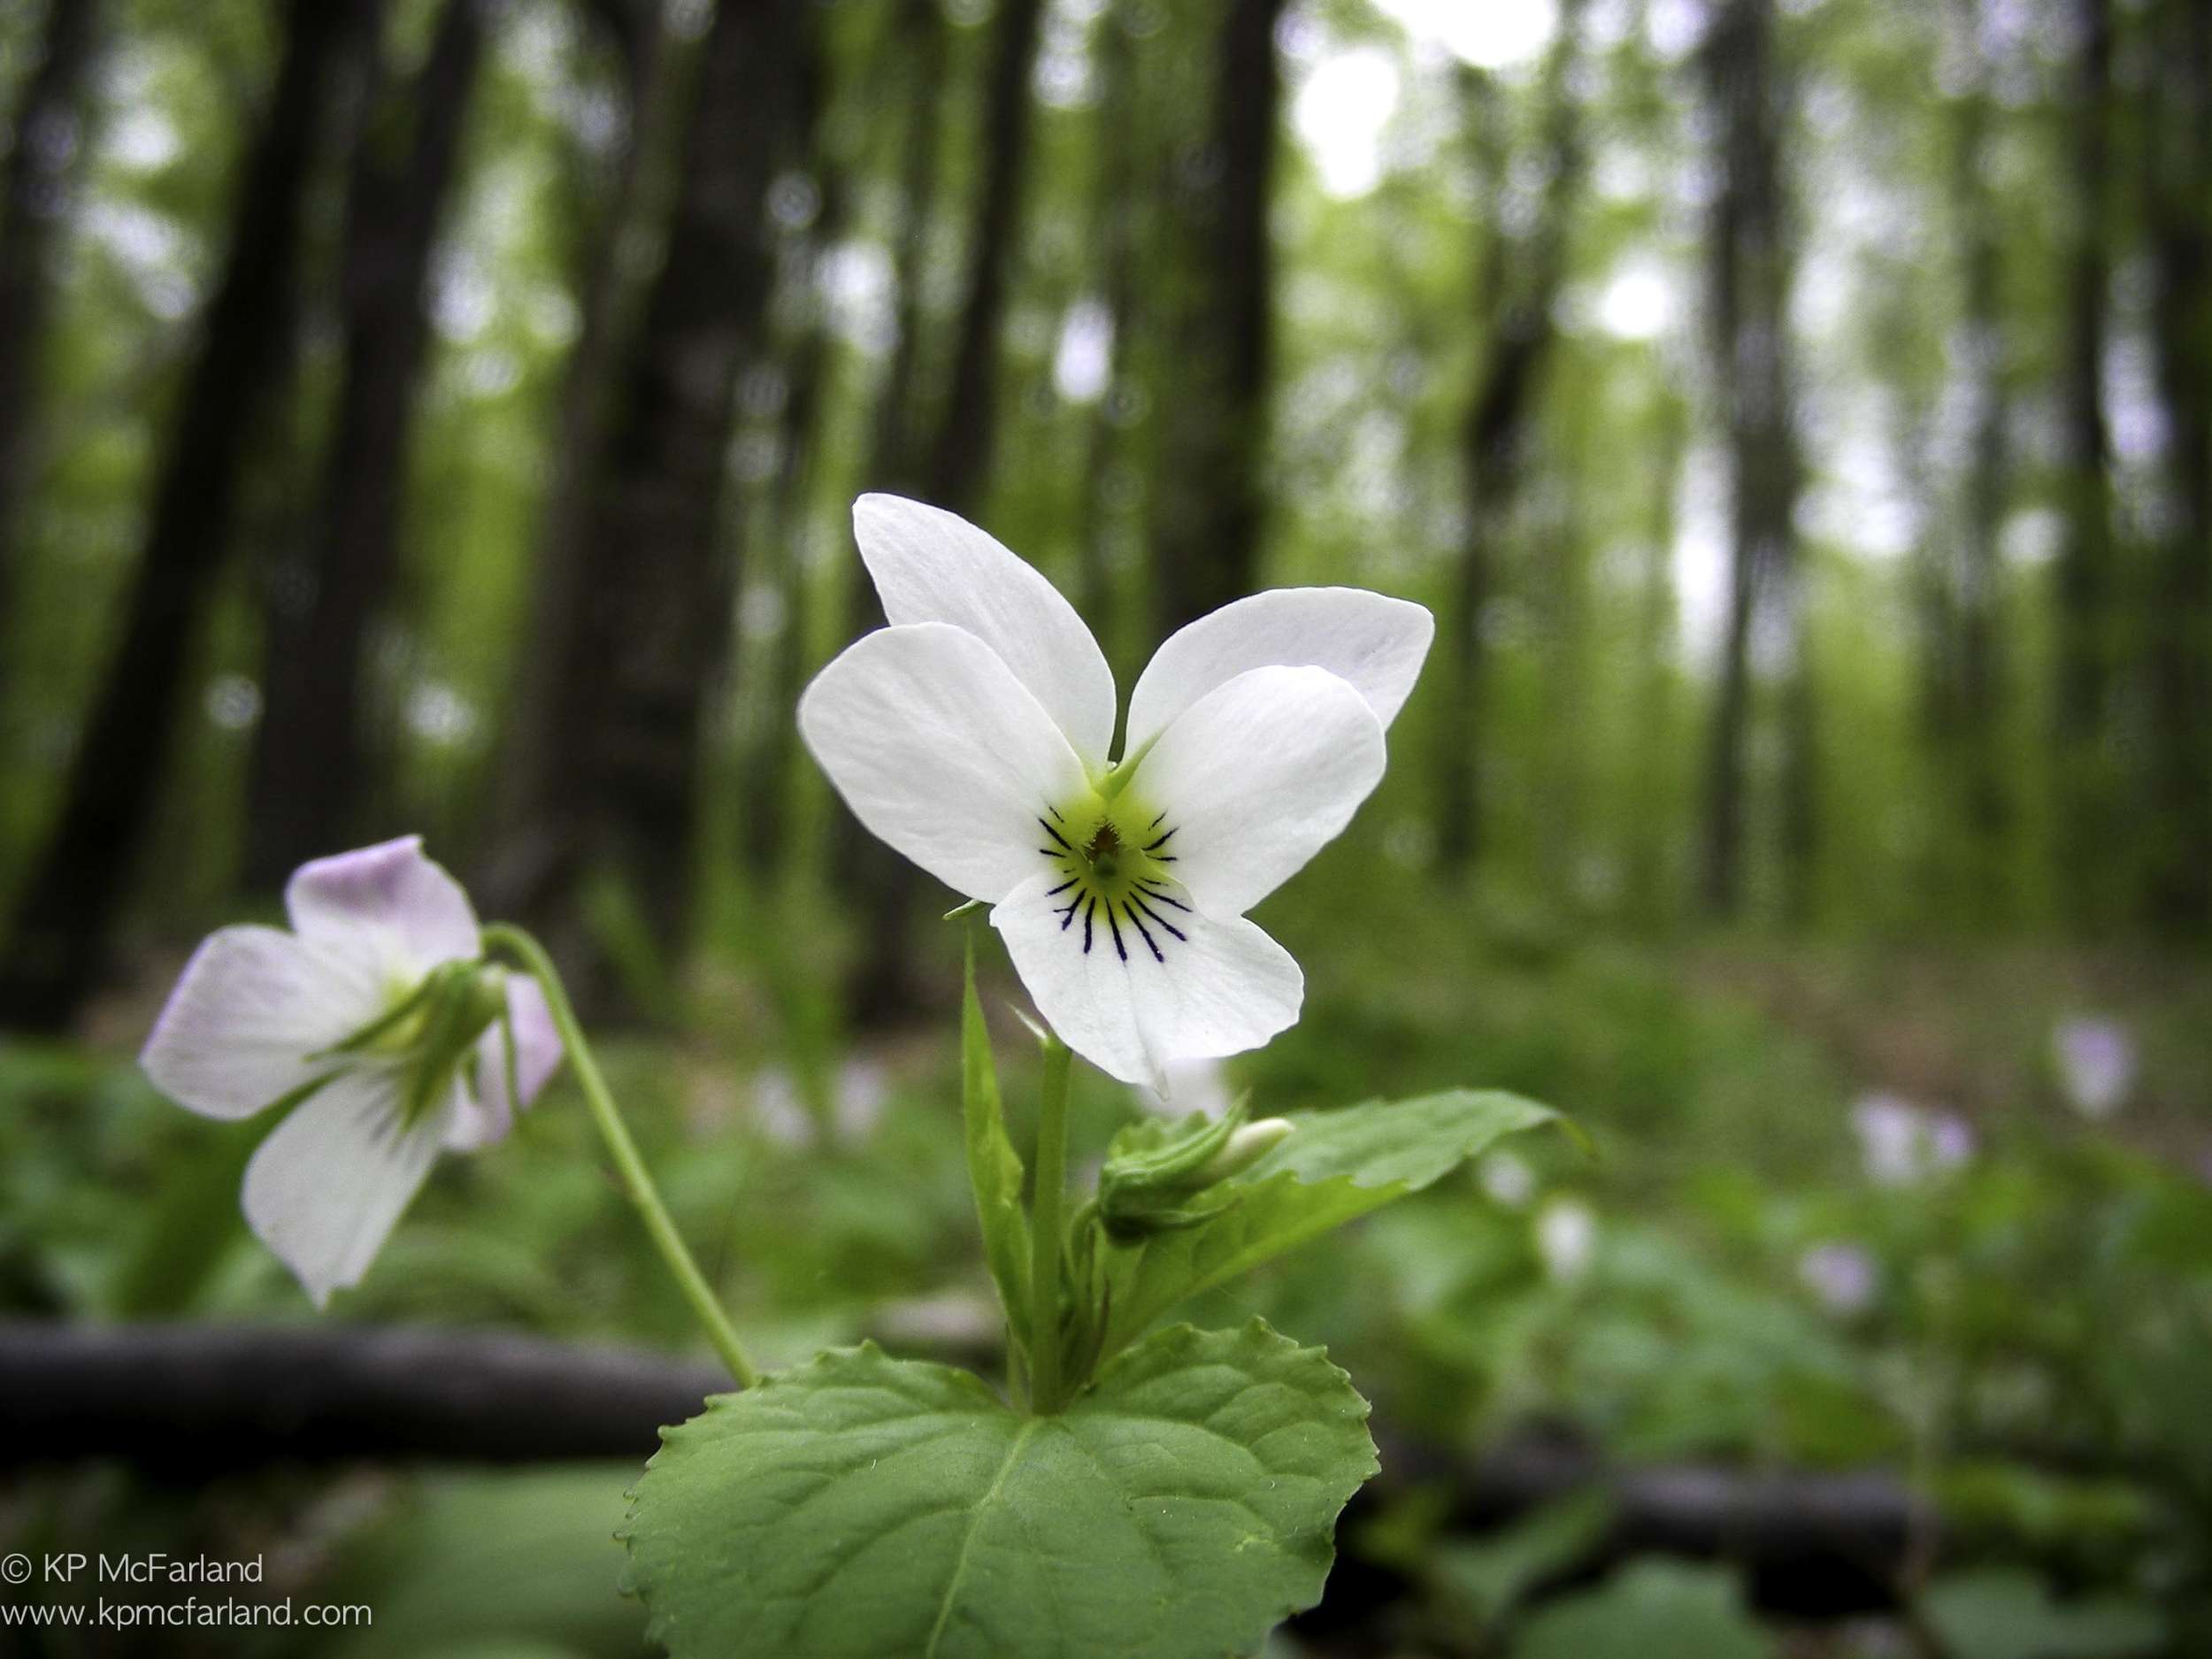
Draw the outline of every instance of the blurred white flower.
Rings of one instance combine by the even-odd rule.
[[[1479,1165],[1479,1179],[1486,1194],[1494,1202],[1507,1208],[1517,1209],[1525,1207],[1533,1196],[1536,1187],[1536,1176],[1526,1162],[1510,1151],[1502,1149],[1490,1153]]]
[[[2137,1048],[2126,1027],[2116,1020],[2092,1016],[2060,1019],[2053,1032],[2053,1051],[2062,1090],[2074,1108],[2086,1118],[2101,1121],[2116,1112],[2132,1091],[2137,1068]]]
[[[1909,1187],[1964,1163],[1973,1155],[1974,1137],[1970,1125],[1954,1113],[1931,1113],[1893,1094],[1875,1094],[1862,1097],[1852,1110],[1852,1125],[1860,1142],[1863,1165],[1870,1180],[1886,1187]]]
[[[835,1125],[839,1139],[849,1142],[864,1141],[872,1135],[882,1118],[889,1094],[888,1074],[880,1062],[864,1056],[848,1060],[839,1070],[834,1106]]]
[[[410,837],[303,864],[285,889],[290,931],[248,925],[219,929],[196,951],[157,1020],[140,1059],[146,1074],[169,1097],[204,1117],[239,1120],[275,1106],[287,1114],[255,1152],[244,1176],[241,1203],[251,1230],[290,1268],[319,1307],[336,1290],[357,1283],[443,1149],[474,1150],[500,1141],[560,1064],[561,1042],[538,984],[485,963],[477,918],[461,887]]]
[[[1878,1271],[1872,1256],[1864,1248],[1848,1243],[1832,1243],[1817,1246],[1805,1252],[1799,1264],[1800,1278],[1831,1312],[1849,1316],[1864,1310],[1873,1301]]]
[[[770,1067],[758,1073],[754,1080],[750,1111],[757,1128],[770,1142],[791,1149],[803,1149],[813,1144],[817,1127],[790,1073],[780,1067]]]
[[[1540,1214],[1536,1224],[1536,1242],[1547,1270],[1554,1279],[1564,1282],[1578,1279],[1587,1271],[1594,1256],[1597,1237],[1597,1219],[1589,1206],[1574,1199],[1562,1199],[1550,1203]]]

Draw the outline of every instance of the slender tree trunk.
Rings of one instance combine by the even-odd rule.
[[[1636,799],[1644,805],[1632,828],[1627,860],[1630,910],[1648,925],[1656,923],[1671,910],[1668,865],[1671,817],[1658,807],[1668,795],[1668,772],[1671,765],[1677,611],[1672,565],[1681,476],[1688,437],[1688,411],[1679,398],[1669,394],[1662,403],[1652,455],[1653,473],[1637,626],[1639,669],[1636,712]]]
[[[2157,557],[2150,630],[2154,800],[2159,828],[2150,894],[2154,921],[2163,929],[2200,934],[2212,923],[2212,12],[2199,0],[2166,0],[2154,15],[2159,41],[2153,165],[2154,316],[2160,392],[2166,425],[2165,461],[2168,524]]]
[[[2072,161],[2073,216],[2066,259],[2067,333],[2060,388],[2066,531],[2057,566],[2055,742],[2061,883],[2066,905],[2078,925],[2101,911],[2115,806],[2114,767],[2106,749],[2113,655],[2114,584],[2108,435],[2102,387],[2109,265],[2107,256],[2113,33],[2108,0],[2076,0],[2072,107],[2064,141]]]
[[[967,268],[948,391],[931,445],[926,489],[932,503],[972,519],[979,512],[990,477],[997,426],[999,347],[1003,315],[1020,245],[1033,96],[1031,90],[1043,12],[1043,0],[1001,0],[982,138],[981,178],[967,250]]]
[[[50,0],[41,57],[25,87],[10,150],[0,174],[0,703],[11,679],[6,625],[18,563],[22,504],[35,469],[40,408],[38,373],[53,285],[54,244],[66,220],[88,140],[87,93],[100,31],[100,0]]]
[[[581,321],[565,372],[547,503],[539,526],[526,649],[518,653],[511,707],[497,768],[488,858],[480,877],[479,897],[500,911],[545,920],[549,889],[572,858],[556,810],[570,753],[564,690],[584,594],[592,503],[596,499],[620,373],[636,333],[647,285],[638,253],[653,238],[664,200],[655,180],[672,165],[687,86],[657,0],[590,0],[589,8],[620,60],[628,127],[599,204],[578,209],[572,236]]]
[[[1043,0],[1003,0],[995,26],[979,158],[980,183],[972,202],[963,292],[945,393],[925,434],[913,436],[911,455],[920,460],[918,493],[933,503],[972,518],[979,515],[988,484],[995,438],[1001,326],[1021,239],[1033,72],[1041,25]],[[913,973],[912,929],[918,889],[912,866],[877,844],[856,851],[853,866],[867,922],[869,946],[847,988],[853,1017],[862,1024],[881,1025],[912,1010],[920,1001]],[[887,405],[885,419],[894,421],[890,477],[905,468],[910,415]],[[882,618],[872,593],[856,598],[870,626]],[[886,398],[912,394],[897,384],[897,361]],[[926,235],[926,224],[909,222],[910,235]],[[918,339],[918,315],[916,337],[901,336],[902,354]],[[918,269],[902,274],[904,281],[919,277]]]
[[[838,152],[826,112],[831,93],[826,42],[815,40],[799,77],[802,115],[794,125],[809,138],[809,164],[817,191],[818,212],[792,259],[789,282],[799,288],[803,319],[790,357],[777,472],[769,494],[765,547],[781,611],[766,673],[766,718],[747,763],[739,826],[741,855],[756,878],[772,879],[787,854],[796,730],[795,709],[809,667],[812,584],[807,497],[820,449],[820,428],[833,368],[835,339],[824,288],[824,264],[844,235],[851,197],[849,159]]]
[[[1100,271],[1098,301],[1110,334],[1104,391],[1092,411],[1086,448],[1079,528],[1080,552],[1079,607],[1112,659],[1117,634],[1111,553],[1112,484],[1120,449],[1121,419],[1134,358],[1131,342],[1137,328],[1137,165],[1135,44],[1125,4],[1110,4],[1097,20],[1100,92],[1094,119],[1097,171],[1092,210],[1092,229]]]
[[[484,46],[487,0],[445,0],[427,59],[411,84],[387,88],[372,106],[350,179],[341,278],[346,343],[344,373],[311,557],[276,569],[269,591],[265,703],[251,788],[246,876],[251,885],[273,891],[298,863],[345,847],[365,828],[361,811],[373,764],[368,694],[370,635],[388,612],[398,572],[401,529],[419,382],[429,341],[426,282],[437,234],[456,175],[467,112]]]
[[[555,707],[571,747],[566,788],[553,810],[572,840],[571,879],[609,875],[638,911],[664,961],[684,943],[707,716],[726,669],[737,565],[722,511],[725,458],[733,426],[735,380],[760,342],[774,263],[764,198],[785,152],[792,43],[803,23],[801,0],[722,0],[703,44],[697,102],[682,153],[665,260],[653,286],[614,423],[585,554],[587,563]]]
[[[895,27],[909,64],[899,215],[895,242],[894,276],[897,338],[877,396],[867,488],[911,495],[923,490],[925,468],[920,401],[923,363],[925,270],[941,180],[941,148],[947,34],[933,0],[904,0]],[[912,970],[912,922],[919,880],[912,865],[871,836],[840,803],[831,833],[833,879],[865,918],[870,946],[848,977],[844,998],[854,1018],[864,1024],[884,1024],[912,1010],[918,1000]],[[887,619],[872,582],[856,572],[848,589],[847,631],[856,638]]]
[[[899,215],[893,254],[896,341],[878,395],[869,465],[869,488],[910,494],[922,487],[920,420],[918,408],[923,362],[925,269],[941,177],[941,121],[946,102],[942,87],[947,52],[946,31],[933,0],[903,0],[898,25],[911,66],[908,79],[906,128],[902,142]],[[884,621],[871,584],[861,579],[852,585],[849,619],[856,634]]]
[[[1480,841],[1479,768],[1484,695],[1482,615],[1492,595],[1500,551],[1512,540],[1538,391],[1556,334],[1554,315],[1565,270],[1567,242],[1586,173],[1583,116],[1571,84],[1580,52],[1582,0],[1566,0],[1544,75],[1543,199],[1535,221],[1524,236],[1515,236],[1493,215],[1477,303],[1486,338],[1467,406],[1462,440],[1462,464],[1467,499],[1466,533],[1451,583],[1443,626],[1451,692],[1440,728],[1438,854],[1444,868],[1463,872],[1475,862]],[[1474,120],[1495,120],[1494,88],[1475,81]],[[1494,145],[1483,170],[1489,183],[1502,188],[1506,157]]]
[[[65,1026],[101,975],[110,935],[164,778],[183,702],[184,680],[208,598],[228,541],[250,438],[291,326],[303,188],[313,164],[319,119],[377,9],[373,0],[292,0],[274,91],[235,200],[227,263],[204,316],[197,353],[179,401],[149,517],[149,531],[119,639],[74,756],[59,816],[27,884],[0,978],[0,1025],[50,1030]]]
[[[1771,0],[1720,0],[1701,52],[1710,99],[1718,119],[1721,172],[1709,229],[1710,334],[1716,388],[1724,404],[1732,459],[1730,577],[1723,656],[1709,749],[1701,885],[1704,907],[1715,918],[1734,917],[1743,901],[1746,803],[1745,755],[1753,701],[1749,646],[1755,610],[1766,609],[1793,649],[1792,682],[1785,687],[1785,757],[1781,817],[1790,910],[1800,914],[1809,902],[1813,826],[1810,685],[1793,524],[1801,472],[1794,431],[1788,321],[1790,248],[1784,211],[1780,127],[1783,104],[1773,54]]]
[[[1152,566],[1163,634],[1253,590],[1263,514],[1263,477],[1272,327],[1272,259],[1268,227],[1282,83],[1274,38],[1284,0],[1230,0],[1216,47],[1210,139],[1199,165],[1181,168],[1167,201],[1166,227],[1176,278],[1166,342],[1180,382],[1162,407],[1162,457],[1155,494]]]
[[[2001,730],[2001,535],[2008,486],[2009,355],[2000,289],[2000,229],[1988,181],[1989,67],[1983,64],[1976,85],[1959,100],[1953,160],[1953,213],[1964,239],[1964,378],[1972,389],[1973,411],[1962,523],[1956,566],[1958,764],[1955,780],[1970,880],[1967,898],[1977,920],[1986,925],[2003,914],[2007,894],[2005,856],[2009,821]],[[1983,50],[1978,0],[1962,0],[1957,13],[1978,61]]]

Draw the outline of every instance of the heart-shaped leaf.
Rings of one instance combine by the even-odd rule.
[[[1377,1466],[1363,1401],[1341,1370],[1256,1321],[1233,1333],[1167,1329],[1127,1351],[1060,1414],[1021,1417],[965,1371],[890,1358],[872,1346],[833,1351],[745,1393],[713,1399],[703,1415],[672,1430],[635,1489],[626,1538],[654,1635],[679,1659],[1212,1659],[1252,1650],[1279,1620],[1317,1600],[1333,1556],[1332,1530],[1341,1506]]]

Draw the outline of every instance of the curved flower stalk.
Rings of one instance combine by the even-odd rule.
[[[562,1044],[539,985],[486,962],[479,922],[461,887],[409,837],[302,865],[285,891],[290,931],[259,926],[225,926],[205,940],[188,964],[144,1046],[141,1064],[156,1085],[180,1104],[208,1118],[239,1120],[279,1105],[291,1110],[254,1154],[245,1175],[242,1204],[250,1227],[292,1271],[319,1307],[336,1290],[357,1283],[443,1148],[468,1152],[499,1141],[559,1065]]]
[[[855,535],[891,626],[862,638],[821,672],[800,703],[801,731],[833,784],[869,830],[949,886],[993,907],[990,915],[1041,1014],[1068,1046],[1116,1078],[1164,1091],[1170,1065],[1257,1048],[1298,1018],[1303,980],[1295,961],[1244,915],[1340,832],[1383,774],[1386,730],[1412,688],[1433,633],[1425,608],[1361,589],[1277,589],[1233,603],[1179,631],[1161,647],[1132,690],[1118,758],[1113,758],[1117,688],[1099,645],[1066,600],[1041,575],[985,533],[948,511],[873,494],[856,503]]]

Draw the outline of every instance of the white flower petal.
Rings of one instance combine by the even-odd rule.
[[[192,956],[157,1018],[141,1055],[141,1064],[155,1085],[177,1102],[207,1117],[234,1119],[250,1116],[331,1070],[308,1058],[355,1033],[384,1013],[390,985],[374,955],[311,941],[262,926],[223,927],[204,941]]]
[[[950,512],[901,497],[872,493],[857,499],[853,514],[856,542],[892,625],[942,621],[964,629],[993,649],[1038,701],[1084,760],[1102,764],[1112,740],[1117,699],[1112,673],[1094,638],[1070,603],[1041,573],[985,532]]]
[[[242,1205],[251,1230],[288,1266],[319,1308],[334,1290],[357,1284],[428,1173],[446,1131],[448,1112],[435,1110],[403,1129],[399,1112],[403,1072],[396,1064],[351,1070],[332,1079],[296,1108],[257,1148],[246,1171]]]
[[[1359,691],[1334,673],[1315,667],[1265,667],[1247,672],[1206,695],[1176,718],[1139,764],[1131,789],[1162,810],[1164,827],[1158,856],[1171,861],[1171,874],[1191,890],[1201,908],[1216,916],[1240,914],[1264,897],[1340,833],[1383,774],[1386,755],[1382,725]]]
[[[870,831],[957,891],[988,901],[997,901],[1038,869],[1044,810],[1087,788],[1087,773],[1060,729],[995,651],[972,634],[944,623],[888,627],[864,636],[822,671],[800,701],[799,721],[806,742],[838,791]]]
[[[408,837],[312,861],[296,870],[286,887],[286,904],[295,931],[306,939],[378,938],[415,976],[444,961],[474,959],[482,950],[477,919],[465,892],[452,876],[423,855],[419,836]]]
[[[457,1080],[453,1111],[444,1145],[456,1151],[472,1151],[503,1140],[511,1128],[518,1110],[528,1106],[560,1066],[564,1051],[542,991],[534,980],[518,973],[508,977],[506,993],[514,1049],[516,1078],[522,1096],[518,1104],[510,1101],[506,1071],[506,1039],[498,1023],[486,1031],[476,1044],[475,1091]]]
[[[1054,874],[1032,878],[990,913],[1041,1017],[1071,1048],[1117,1079],[1165,1093],[1170,1068],[1182,1061],[1224,1056],[1259,1047],[1296,1022],[1302,999],[1302,976],[1295,962],[1259,927],[1240,918],[1217,919],[1191,910],[1170,909],[1173,930],[1147,918],[1158,959],[1129,919],[1118,920],[1120,947],[1106,920],[1094,913],[1087,952],[1082,918],[1062,918]]]
[[[1233,602],[1185,626],[1160,645],[1133,691],[1124,751],[1132,755],[1199,699],[1242,672],[1262,666],[1317,666],[1350,681],[1368,703],[1386,730],[1413,687],[1432,639],[1434,621],[1425,606],[1362,589],[1342,587],[1274,589]]]

